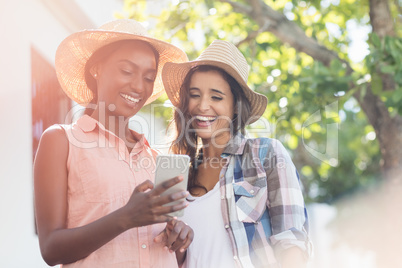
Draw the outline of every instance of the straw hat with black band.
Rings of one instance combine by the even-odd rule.
[[[209,65],[221,68],[234,78],[239,83],[251,105],[251,119],[248,123],[250,124],[258,120],[264,112],[267,106],[267,97],[250,89],[247,85],[249,67],[245,58],[242,53],[238,50],[236,46],[229,42],[221,40],[214,40],[201,54],[196,60],[182,63],[166,63],[162,71],[162,78],[167,95],[173,105],[177,107],[180,102],[180,88],[188,72],[194,67],[201,65]]]
[[[150,103],[159,97],[164,91],[161,75],[163,67],[166,62],[172,62],[179,63],[188,61],[187,55],[180,49],[173,45],[163,41],[149,37],[145,28],[138,21],[127,19],[119,19],[107,23],[101,26],[97,29],[85,30],[78,32],[72,34],[62,41],[56,52],[55,68],[58,79],[64,92],[74,101],[84,106],[91,102],[93,95],[92,91],[89,89],[85,80],[85,67],[88,60],[96,50],[106,45],[123,40],[139,40],[149,43],[159,54],[159,59],[158,72],[155,80],[153,93],[146,102],[145,105]]]

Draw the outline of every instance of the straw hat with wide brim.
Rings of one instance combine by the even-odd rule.
[[[85,80],[85,66],[88,60],[96,50],[104,46],[117,41],[126,40],[138,40],[148,42],[159,54],[159,58],[158,73],[155,80],[153,93],[145,104],[149,104],[160,96],[164,91],[163,83],[161,78],[161,74],[163,67],[166,62],[172,62],[179,63],[188,61],[187,55],[179,48],[166,42],[149,37],[145,28],[138,21],[127,19],[120,19],[106,23],[97,29],[85,30],[72,34],[62,41],[57,50],[56,54],[55,67],[58,79],[62,88],[69,97],[76,102],[84,106],[88,104],[93,98],[93,93],[88,87]]]
[[[193,61],[181,63],[167,63],[162,70],[162,78],[167,95],[173,105],[177,107],[180,102],[180,88],[186,76],[191,69],[197,66],[204,65],[208,65],[218,67],[224,70],[230,75],[239,83],[251,105],[251,117],[248,123],[250,124],[258,120],[264,112],[267,106],[267,97],[254,91],[247,86],[248,74],[248,65],[246,60],[242,53],[238,50],[236,46],[229,42],[221,40],[215,40],[209,47],[205,49],[197,59]]]

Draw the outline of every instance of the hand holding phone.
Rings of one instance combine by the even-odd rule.
[[[157,186],[165,181],[178,176],[182,176],[184,180],[179,183],[166,190],[162,195],[166,195],[178,192],[187,190],[188,174],[189,169],[190,157],[187,155],[180,155],[171,154],[167,155],[157,155],[156,160],[155,185]],[[185,210],[180,210],[167,215],[174,216],[183,216]],[[181,202],[179,201],[172,202],[166,205],[173,205]]]

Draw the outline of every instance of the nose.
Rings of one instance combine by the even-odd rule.
[[[200,100],[199,107],[198,107],[201,112],[205,112],[209,110],[210,106],[210,103],[207,97],[205,96],[203,96]]]
[[[140,93],[144,91],[145,89],[145,84],[141,76],[142,75],[136,74],[134,75],[133,75],[131,80],[130,82],[130,86],[133,91],[137,93]]]

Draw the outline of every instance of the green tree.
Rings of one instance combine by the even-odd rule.
[[[249,84],[269,98],[269,105],[264,116],[270,123],[270,136],[283,141],[293,153],[293,158],[303,177],[303,181],[310,200],[329,202],[343,194],[376,182],[379,177],[389,178],[399,175],[402,170],[402,85],[402,63],[401,14],[400,2],[376,0],[365,1],[343,0],[264,0],[235,1],[227,0],[213,1],[209,0],[173,1],[157,16],[145,16],[147,7],[146,1],[125,0],[125,8],[131,18],[156,20],[156,27],[150,30],[153,35],[174,43],[179,43],[188,54],[190,59],[195,59],[203,49],[215,39],[222,39],[235,43],[246,57],[250,65]],[[353,62],[348,51],[351,45],[351,25],[367,29],[369,33],[366,43],[370,53],[361,62]],[[263,131],[266,126],[260,122],[250,127],[251,132]]]

